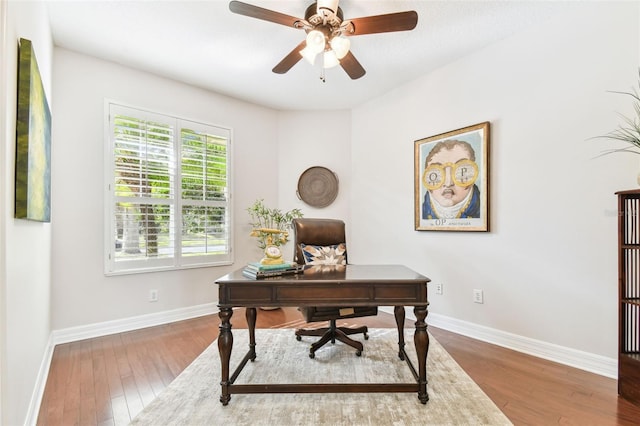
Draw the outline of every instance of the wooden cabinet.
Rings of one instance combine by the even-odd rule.
[[[619,301],[618,312],[619,324],[618,391],[619,395],[640,406],[640,190],[617,192],[618,200],[618,265],[619,286],[618,297]]]

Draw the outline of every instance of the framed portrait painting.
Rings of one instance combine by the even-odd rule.
[[[489,210],[488,206],[489,178],[489,140],[490,122],[485,122],[418,140],[414,142],[415,229],[420,231],[489,231]]]

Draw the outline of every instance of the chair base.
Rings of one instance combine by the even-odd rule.
[[[296,338],[299,342],[302,336],[321,336],[321,338],[310,346],[309,357],[311,358],[315,358],[315,352],[321,347],[330,341],[333,345],[337,339],[338,340],[356,349],[356,355],[361,356],[363,349],[363,344],[347,336],[357,334],[364,334],[365,340],[368,340],[368,326],[363,326],[354,328],[344,327],[336,327],[336,320],[330,320],[330,327],[314,329],[297,329],[295,332]]]

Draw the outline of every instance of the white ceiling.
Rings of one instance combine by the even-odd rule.
[[[304,38],[305,32],[281,25],[231,13],[226,0],[193,1],[47,0],[55,45],[177,80],[236,98],[278,109],[290,110],[349,109],[498,40],[537,24],[577,3],[553,1],[404,1],[341,0],[340,5],[346,19],[411,10],[418,11],[418,25],[413,31],[364,35],[351,38],[351,51],[367,71],[366,76],[352,81],[339,66],[326,71],[326,83],[320,80],[320,70],[303,60],[282,76],[270,70]],[[244,0],[251,4],[301,18],[312,0],[286,0],[278,1]]]

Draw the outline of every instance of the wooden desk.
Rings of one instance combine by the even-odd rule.
[[[310,267],[300,274],[257,280],[246,279],[239,270],[218,279],[220,330],[218,345],[221,362],[221,403],[227,406],[232,394],[269,393],[377,392],[417,392],[420,402],[424,404],[428,401],[426,370],[426,363],[429,341],[425,320],[428,306],[427,289],[428,278],[401,265],[348,265],[340,268],[320,267]],[[256,358],[255,332],[256,308],[262,306],[276,307],[323,306],[393,306],[399,335],[398,356],[407,363],[415,379],[416,383],[270,384],[233,384],[248,361]],[[249,334],[249,350],[234,372],[230,375],[230,360],[233,343],[230,321],[234,307],[245,307]],[[404,329],[405,313],[404,306],[413,306],[416,318],[414,340],[417,356],[417,371],[406,354],[404,347]],[[292,345],[295,340],[292,332]]]

